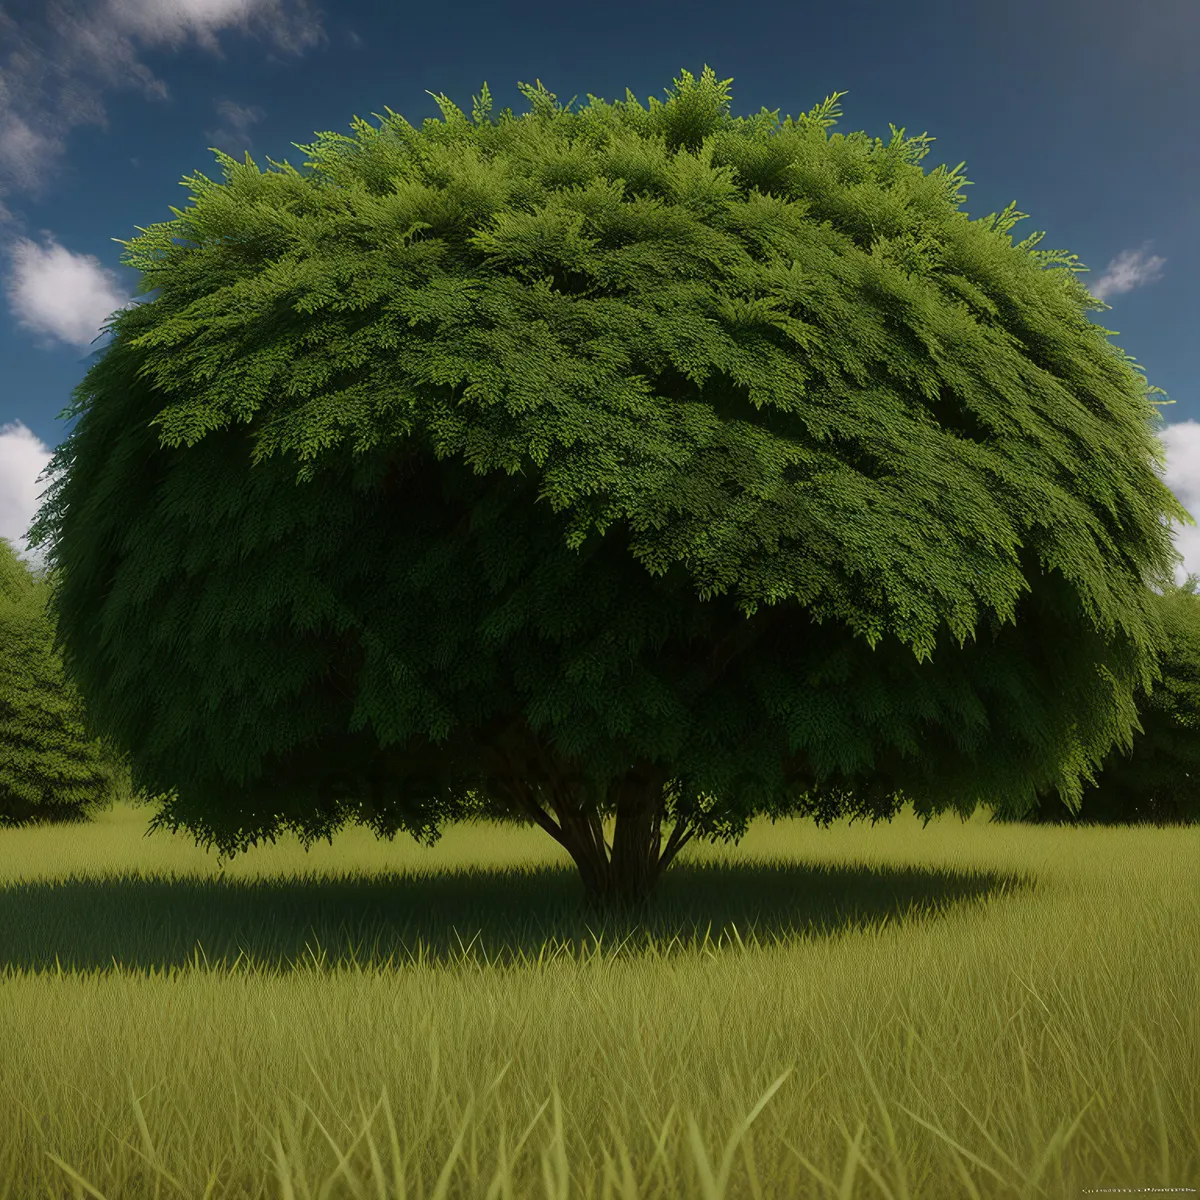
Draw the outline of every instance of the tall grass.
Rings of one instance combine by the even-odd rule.
[[[373,1197],[445,1198],[852,1197],[1066,1197],[1118,1188],[1194,1190],[1200,1176],[1200,828],[1034,828],[942,817],[925,829],[907,809],[890,824],[756,821],[738,848],[690,843],[663,881],[658,910],[639,925],[583,917],[581,885],[567,855],[540,831],[483,824],[452,827],[434,849],[352,828],[306,852],[289,836],[215,869],[216,856],[165,830],[144,839],[148,811],[121,803],[89,825],[0,830],[0,1200],[46,1197]]]

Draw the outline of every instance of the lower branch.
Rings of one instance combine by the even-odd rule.
[[[689,828],[686,821],[675,826],[657,864],[657,869],[660,874],[666,870],[674,859],[680,849],[690,841],[695,833],[695,828]]]

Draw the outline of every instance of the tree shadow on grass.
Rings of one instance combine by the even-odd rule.
[[[358,877],[267,879],[143,878],[18,882],[0,890],[0,977],[13,972],[112,970],[147,971],[203,965],[232,967],[240,955],[250,968],[285,971],[323,961],[324,967],[401,967],[416,960],[445,965],[462,961],[508,965],[537,960],[540,954],[596,952],[638,952],[652,939],[661,954],[695,945],[744,942],[768,945],[800,936],[821,938],[912,917],[932,922],[946,909],[1034,888],[1032,877],[982,870],[967,873],[944,867],[835,865],[772,861],[741,863],[680,861],[666,872],[650,910],[638,915],[601,915],[584,908],[582,882],[573,866],[459,870],[427,874],[375,873]]]

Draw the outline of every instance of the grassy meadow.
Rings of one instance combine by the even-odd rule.
[[[481,823],[449,827],[434,849],[352,827],[307,852],[289,835],[224,864],[182,834],[144,835],[151,810],[121,803],[88,824],[0,831],[0,1198],[372,1198],[818,1198],[1071,1197],[1122,1189],[1196,1191],[1200,1167],[1200,828],[1032,828],[943,816],[926,827],[907,809],[890,824],[756,821],[738,847],[690,842],[666,876],[651,920],[599,925],[578,907],[583,890],[569,857],[542,831]]]

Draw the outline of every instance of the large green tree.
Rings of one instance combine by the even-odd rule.
[[[0,827],[86,820],[110,805],[123,788],[122,766],[117,755],[86,733],[82,701],[54,651],[54,614],[48,606],[49,588],[17,556],[6,539],[0,539]]]
[[[1135,695],[1156,683],[1166,635],[1154,601],[1179,560],[1163,518],[1191,519],[1159,477],[1164,455],[1145,378],[1084,314],[1098,307],[1063,256],[1008,237],[1019,212],[968,220],[956,171],[920,169],[927,138],[828,135],[837,95],[799,119],[730,117],[728,88],[706,68],[699,82],[685,72],[667,103],[601,102],[572,113],[541,87],[520,86],[533,111],[492,120],[486,83],[469,120],[447,98],[420,132],[397,116],[304,146],[311,175],[219,157],[226,182],[191,177],[193,206],[125,245],[154,299],[113,316],[113,340],[74,394],[78,424],[49,465],[55,479],[29,540],[50,546],[61,649],[99,725],[132,755],[133,785],[157,797],[153,827],[183,828],[230,855],[286,826],[309,842],[352,820],[433,843],[440,824],[479,810],[541,825],[569,851],[593,900],[639,902],[690,837],[737,838],[755,813],[891,816],[908,797],[923,816],[986,802],[1019,814],[1050,788],[1076,806],[1091,768],[1138,728]]]

